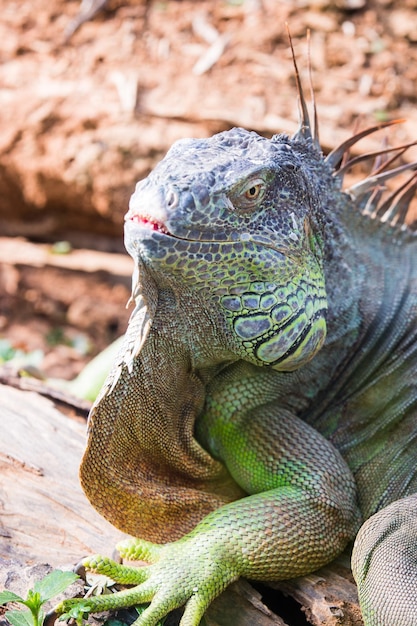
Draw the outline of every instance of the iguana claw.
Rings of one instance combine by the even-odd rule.
[[[65,600],[56,607],[55,611],[64,618],[73,618],[80,624],[85,614],[149,604],[143,611],[135,622],[135,626],[157,626],[166,615],[179,606],[185,605],[185,611],[180,622],[181,626],[197,626],[209,604],[229,583],[238,577],[231,568],[217,562],[213,554],[215,547],[208,542],[204,549],[200,542],[195,552],[192,545],[194,538],[188,537],[182,540],[162,546],[141,540],[129,540],[117,546],[124,558],[146,559],[152,564],[142,567],[124,566],[106,557],[98,555],[84,559],[82,563],[86,570],[109,577],[117,583],[135,586],[114,593],[86,598]],[[190,550],[194,557],[190,560]]]

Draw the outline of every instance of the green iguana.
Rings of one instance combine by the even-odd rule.
[[[377,128],[359,133],[323,158],[316,130],[312,129],[297,72],[302,115],[300,130],[292,137],[281,134],[268,139],[239,128],[206,139],[177,141],[153,172],[137,186],[126,217],[126,247],[135,262],[132,297],[135,305],[120,355],[91,412],[88,445],[81,467],[81,484],[92,503],[112,524],[141,539],[126,541],[120,548],[123,557],[148,561],[151,565],[133,569],[98,556],[86,559],[85,567],[133,587],[115,594],[61,603],[57,611],[75,616],[91,611],[150,603],[135,625],[154,626],[175,607],[186,605],[180,626],[197,626],[211,600],[241,575],[261,582],[305,575],[336,557],[357,534],[352,563],[366,626],[417,626],[417,235],[404,224],[416,185],[416,164],[391,167],[392,158],[382,157],[377,172],[343,193],[343,173],[356,160],[342,160],[356,141]],[[387,198],[382,194],[385,180],[409,169],[413,177]]]

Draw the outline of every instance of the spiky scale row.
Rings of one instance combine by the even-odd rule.
[[[388,172],[382,173],[394,160],[404,155],[408,148],[417,145],[417,141],[391,148],[382,149],[373,153],[364,154],[352,159],[348,158],[350,148],[363,138],[378,131],[403,122],[405,120],[395,120],[381,123],[358,132],[331,151],[324,160],[333,170],[340,180],[350,168],[361,162],[381,156],[393,151],[398,152],[392,159],[384,163],[379,171],[375,171],[366,179],[346,190],[354,199],[358,207],[365,204],[364,200],[367,199],[366,206],[366,213],[397,226],[406,226],[409,206],[417,188],[417,180],[414,175],[401,187],[394,192],[383,204],[379,205],[380,196],[379,191],[385,181],[409,170],[413,171],[417,169],[417,162],[406,164]],[[313,130],[311,124],[307,105],[302,86],[290,33],[287,26],[294,67],[300,112],[300,126],[295,136],[299,136],[312,141],[316,147],[320,150],[317,110],[311,76],[311,64],[309,56],[309,74],[313,105],[314,117]],[[408,225],[408,227],[417,230],[417,223]]]

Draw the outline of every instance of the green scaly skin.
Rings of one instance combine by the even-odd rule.
[[[354,567],[367,626],[417,625],[417,599],[402,584],[393,585],[389,565],[384,567],[385,525],[395,520],[395,532],[390,534],[392,553],[399,544],[398,536],[416,537],[387,505],[413,508],[405,496],[417,492],[417,384],[417,240],[411,232],[363,215],[350,196],[340,191],[340,181],[313,142],[301,132],[292,138],[282,135],[269,140],[239,128],[207,139],[178,141],[150,176],[138,184],[127,215],[125,245],[137,264],[133,282],[134,310],[119,358],[91,412],[89,439],[81,470],[82,485],[94,506],[115,525],[138,538],[120,546],[122,557],[149,561],[147,568],[126,568],[99,556],[85,560],[85,566],[133,588],[108,596],[65,601],[56,610],[73,615],[150,602],[135,624],[153,626],[174,608],[185,605],[181,626],[197,626],[210,602],[239,576],[265,581],[304,575],[335,558],[356,535],[361,521],[380,510],[385,517],[360,532],[355,548]],[[417,578],[414,567],[399,558],[409,579]],[[380,613],[387,597],[391,608]]]

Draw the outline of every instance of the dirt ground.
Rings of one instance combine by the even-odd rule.
[[[2,19],[0,25],[0,235],[50,245],[65,240],[73,248],[122,253],[122,219],[136,181],[145,176],[174,140],[187,136],[200,137],[238,125],[269,135],[278,132],[293,132],[297,125],[296,89],[286,27],[289,23],[302,76],[307,81],[307,30],[311,30],[310,43],[312,72],[319,111],[321,142],[326,152],[348,136],[353,128],[400,117],[407,121],[390,132],[392,142],[407,142],[417,139],[417,0],[317,0],[313,2],[266,0],[117,0],[81,2],[70,0],[0,0]],[[35,364],[48,374],[71,378],[85,361],[123,331],[127,316],[122,304],[128,298],[128,280],[102,270],[93,287],[78,270],[64,272],[48,264],[34,269],[28,257],[11,263],[0,252],[0,360],[7,350],[38,355]],[[363,141],[356,150],[363,151],[380,147],[382,135]],[[83,23],[80,14],[89,4],[101,8]],[[417,149],[411,149],[404,158],[417,161]]]

